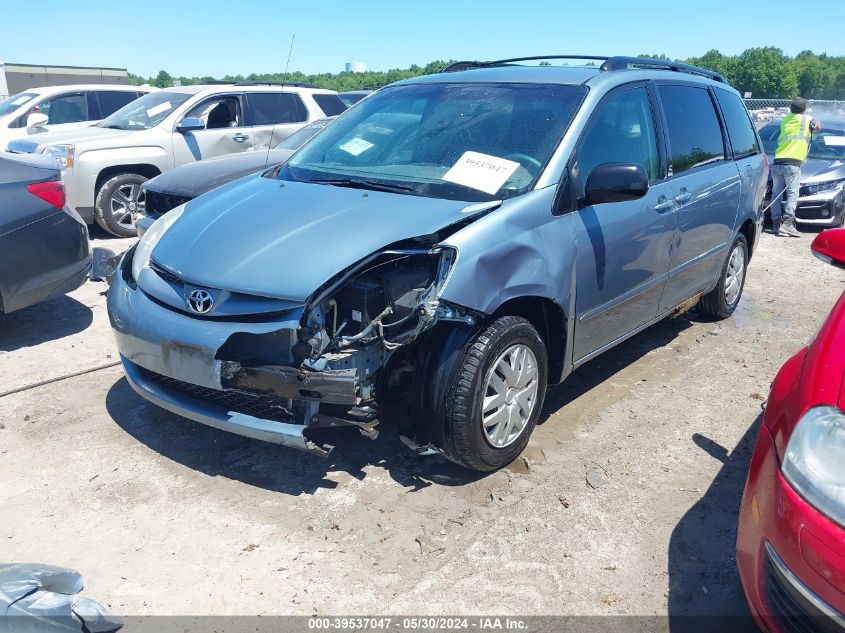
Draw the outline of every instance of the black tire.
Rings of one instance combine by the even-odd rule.
[[[453,383],[447,394],[445,405],[444,452],[449,459],[470,469],[484,472],[497,470],[511,463],[524,449],[541,413],[547,384],[547,353],[544,343],[533,325],[524,318],[513,316],[504,316],[497,319],[484,329],[468,349],[459,363]],[[532,352],[536,361],[537,390],[532,402],[527,422],[512,442],[502,448],[494,447],[484,431],[482,420],[482,409],[489,376],[500,357],[515,346],[525,346]]]
[[[732,315],[741,298],[746,277],[748,261],[748,246],[744,234],[738,234],[729,250],[722,268],[719,281],[713,290],[699,299],[698,308],[703,314],[716,319],[725,319]],[[740,249],[742,256],[742,277],[738,293],[735,298],[729,302],[726,293],[726,285],[728,281],[728,268],[735,249]]]
[[[137,234],[130,216],[129,225],[121,224],[111,211],[112,199],[120,189],[128,186],[141,185],[149,179],[136,173],[121,173],[112,177],[101,184],[98,190],[95,202],[95,219],[98,225],[110,234],[120,237],[135,237]]]

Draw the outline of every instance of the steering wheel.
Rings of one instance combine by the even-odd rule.
[[[528,163],[536,168],[539,172],[542,168],[542,164],[535,158],[531,156],[524,153],[511,153],[504,156],[505,159],[512,160],[522,163]]]

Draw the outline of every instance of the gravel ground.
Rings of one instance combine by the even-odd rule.
[[[86,594],[104,601],[120,614],[508,613],[513,614],[747,614],[733,559],[737,509],[767,387],[780,365],[811,337],[845,286],[845,274],[810,256],[811,233],[794,240],[765,235],[751,265],[743,302],[732,319],[709,323],[690,313],[656,325],[585,366],[549,394],[544,418],[523,457],[506,470],[484,476],[468,473],[436,457],[416,458],[386,428],[375,443],[354,432],[338,431],[337,448],[327,461],[208,428],[157,409],[133,394],[117,366],[0,398],[0,561],[47,562],[79,569],[86,580]],[[0,392],[115,361],[102,283],[89,283],[69,296],[0,318]],[[122,251],[129,242],[101,238],[94,241]]]

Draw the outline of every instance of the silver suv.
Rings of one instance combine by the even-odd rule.
[[[252,150],[266,150],[310,122],[343,111],[346,107],[334,91],[319,89],[310,84],[241,82],[236,84],[176,87],[151,93],[125,106],[96,126],[80,130],[42,134],[9,143],[9,151],[20,153],[38,153],[57,156],[62,166],[68,202],[89,224],[95,220],[106,231],[122,237],[135,236],[131,215],[144,204],[141,185],[148,179],[181,165],[219,155]]]

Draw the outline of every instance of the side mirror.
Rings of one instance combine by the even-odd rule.
[[[814,255],[823,261],[839,268],[845,269],[845,228],[835,228],[826,230],[818,234],[814,239],[811,246],[812,251]]]
[[[200,118],[190,117],[186,117],[178,124],[177,129],[180,133],[192,132],[205,129],[205,122]]]
[[[35,112],[28,115],[26,123],[27,131],[29,134],[45,131],[45,126],[48,121],[48,117],[46,114],[39,112]]]
[[[586,206],[596,204],[634,200],[642,197],[648,192],[648,179],[644,166],[634,163],[604,163],[595,167],[588,177],[585,188],[585,194],[580,206]]]

